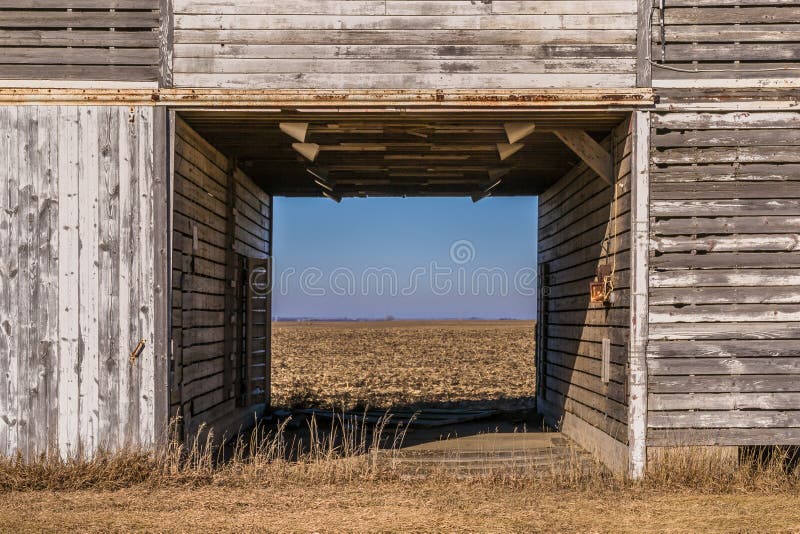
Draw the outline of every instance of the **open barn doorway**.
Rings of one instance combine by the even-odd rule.
[[[403,441],[404,445],[490,431],[522,432],[529,427],[537,427],[534,392],[536,197],[487,198],[475,204],[468,198],[345,198],[338,204],[325,199],[279,197],[275,199],[276,234],[272,376],[274,408],[292,412],[295,420],[313,415],[324,419],[343,412],[349,417],[375,420],[389,416],[392,423],[410,425]]]
[[[530,263],[537,283],[537,325],[527,325],[530,344],[521,349],[528,359],[529,395],[520,395],[522,416],[512,420],[512,430],[533,428],[540,420],[527,416],[535,411],[554,429],[563,429],[587,447],[618,461],[627,442],[627,341],[629,326],[631,113],[606,109],[528,112],[491,110],[353,111],[314,108],[269,110],[182,110],[175,116],[173,197],[172,412],[181,416],[186,436],[205,426],[229,434],[273,408],[272,332],[275,279],[270,292],[261,292],[253,281],[266,278],[273,267],[274,197],[323,197],[337,203],[348,197],[466,197],[477,203],[488,197],[538,197],[538,259]],[[429,409],[430,419],[455,416],[441,405]],[[507,340],[514,338],[500,324],[494,333]],[[285,408],[295,407],[290,394],[280,399]],[[431,334],[416,332],[417,338],[432,340]],[[348,408],[364,410],[364,403],[357,402]],[[492,373],[491,366],[483,362],[483,372]],[[491,339],[489,330],[475,336]]]

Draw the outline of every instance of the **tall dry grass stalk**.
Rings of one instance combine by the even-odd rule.
[[[714,491],[789,490],[794,491],[800,487],[800,458],[797,447],[723,447],[677,446],[654,450],[648,459],[648,472],[644,483],[649,486],[660,488],[678,488]]]
[[[305,440],[287,432],[290,418],[273,428],[257,425],[253,430],[231,442],[217,439],[213,432],[201,428],[196,437],[185,444],[178,439],[179,420],[172,423],[167,444],[152,451],[129,448],[113,452],[101,450],[90,458],[80,452],[63,458],[57,451],[27,461],[20,455],[13,458],[0,458],[0,491],[106,489],[112,490],[135,485],[265,485],[294,480],[324,483],[391,477],[390,473],[376,460],[378,449],[382,446],[394,451],[401,446],[407,428],[399,427],[391,438],[384,435],[390,417],[383,417],[375,426],[347,419],[338,413],[324,430],[314,416],[307,421],[307,433],[310,437]]]
[[[336,415],[330,425],[323,426],[313,417],[307,421],[305,439],[287,431],[290,419],[273,428],[261,426],[220,448],[212,431],[200,432],[196,438],[185,444],[174,438],[155,452],[130,448],[112,453],[102,450],[90,458],[78,454],[65,458],[57,454],[45,454],[27,462],[21,457],[0,459],[0,491],[57,490],[112,490],[134,486],[197,486],[208,485],[246,487],[269,486],[294,482],[328,484],[345,482],[390,480],[409,477],[400,460],[400,450],[408,427],[395,426],[394,433],[389,433],[390,420],[387,416],[373,426]],[[559,458],[546,467],[532,465],[528,468],[488,470],[473,478],[483,484],[495,484],[556,490],[604,491],[631,488],[676,489],[717,492],[735,492],[760,490],[795,491],[800,488],[800,469],[796,450],[791,448],[753,448],[731,455],[730,450],[708,447],[669,447],[651,456],[646,480],[635,482],[613,475],[583,454],[577,453],[568,458]],[[426,478],[444,479],[464,476],[444,469],[428,471]]]

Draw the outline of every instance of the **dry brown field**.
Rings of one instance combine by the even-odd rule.
[[[599,469],[584,472],[567,467],[557,472],[483,479],[465,479],[440,476],[409,480],[370,468],[369,456],[288,463],[274,460],[281,454],[256,454],[217,466],[206,456],[186,460],[179,454],[166,458],[135,455],[70,464],[42,462],[31,467],[0,459],[0,532],[352,532],[800,532],[800,482],[796,472],[786,474],[783,467],[751,470],[747,467],[730,468],[730,463],[696,464],[688,455],[664,466],[641,483],[618,479]],[[274,331],[274,399],[282,406],[380,407],[452,403],[460,404],[525,405],[534,391],[533,322],[481,322],[281,323]]]
[[[457,405],[489,405],[505,408],[530,406],[534,395],[534,321],[381,321],[377,322],[282,322],[275,325],[273,331],[273,405],[289,407],[304,406],[346,408],[386,408],[394,406]]]

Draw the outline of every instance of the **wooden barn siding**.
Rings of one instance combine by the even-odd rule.
[[[703,85],[718,86],[734,85],[739,87],[769,85],[800,77],[800,5],[794,0],[665,0],[663,14],[659,2],[655,0],[652,18],[652,60],[666,68],[654,65],[652,69],[653,85],[657,87],[691,87]],[[674,68],[698,72],[683,72],[669,69]]]
[[[648,444],[657,445],[680,443],[725,445],[800,443],[800,209],[800,112],[762,112],[688,113],[653,113],[651,167],[651,216],[650,337],[648,352]]]
[[[562,412],[569,412],[622,443],[627,443],[627,362],[630,319],[629,303],[630,253],[630,188],[632,139],[627,122],[613,131],[615,170],[619,192],[616,209],[613,205],[613,188],[582,163],[539,197],[539,264],[548,264],[549,278],[543,282],[548,288],[547,302],[545,364],[543,385],[546,404]],[[610,306],[589,303],[589,285],[595,275],[598,265],[605,260],[601,244],[606,237],[610,238],[610,262],[616,261],[614,303]],[[606,385],[601,380],[602,338],[609,338],[611,342],[611,381]],[[610,137],[604,145],[612,151]],[[550,414],[556,421],[561,414]]]
[[[159,0],[0,0],[0,79],[13,80],[58,80],[157,81],[159,61]]]
[[[636,0],[532,0],[528,1],[392,0],[174,0],[174,80],[176,87],[293,88],[341,89],[354,88],[383,88],[406,89],[428,88],[635,87],[637,8]]]
[[[250,257],[267,258],[270,248],[270,198],[242,171],[235,169],[232,174],[235,180],[235,206],[228,209],[228,197],[231,180],[231,161],[179,118],[176,125],[175,152],[173,234],[173,329],[175,369],[173,377],[171,414],[182,415],[187,436],[194,433],[202,424],[233,417],[237,411],[234,385],[238,377],[231,364],[226,364],[224,356],[227,350],[233,352],[241,349],[241,339],[231,339],[227,348],[225,325],[227,281],[231,273],[225,269],[231,259],[228,254],[228,222],[234,223],[231,227],[234,252]],[[252,362],[256,369],[254,375],[263,377],[268,355],[261,355],[261,360]],[[253,397],[254,402],[265,402],[264,392]],[[193,243],[196,230],[196,249]]]
[[[90,454],[99,447],[115,448],[129,444],[148,446],[157,438],[155,355],[156,269],[154,259],[154,117],[158,114],[152,107],[0,107],[0,245],[0,453],[10,455],[19,450],[27,459],[41,452],[58,450],[65,455],[81,450]],[[133,362],[129,356],[141,339],[145,342],[144,351]]]

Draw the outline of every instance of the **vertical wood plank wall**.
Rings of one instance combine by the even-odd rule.
[[[635,87],[636,73],[637,1],[633,0],[518,1],[418,0],[281,0],[266,2],[251,0],[174,0],[174,82],[176,87],[291,88],[382,88],[405,89],[430,88]]]
[[[176,124],[175,151],[173,234],[173,330],[175,366],[171,394],[171,414],[182,416],[186,435],[192,435],[202,423],[211,424],[225,419],[221,427],[235,419],[240,411],[237,402],[237,387],[226,381],[236,381],[238,377],[232,365],[225,362],[226,342],[225,324],[227,283],[226,278],[226,227],[229,213],[233,213],[235,225],[233,240],[235,253],[252,258],[267,259],[270,249],[270,198],[243,172],[237,168],[230,174],[231,161],[210,144],[179,117]],[[229,210],[226,201],[231,180],[235,180],[235,205]],[[240,351],[243,343],[240,337],[232,340],[229,350]],[[253,396],[254,402],[264,403],[263,387],[260,395]],[[255,374],[263,377],[264,371],[259,368]],[[243,319],[239,313],[237,324]]]
[[[545,399],[545,415],[554,422],[564,421],[568,413],[623,444],[627,444],[627,393],[626,388],[628,345],[630,322],[629,299],[630,255],[630,183],[632,140],[627,120],[604,143],[604,147],[613,152],[618,193],[615,207],[613,187],[581,163],[539,197],[539,264],[547,267],[547,317],[542,334],[547,336],[543,368],[536,371],[542,374],[544,391],[538,394]],[[613,303],[608,305],[590,303],[589,284],[594,278],[598,264],[615,264]],[[610,381],[606,384],[601,381],[602,340],[611,339]],[[627,457],[616,459],[624,470],[627,465]],[[608,238],[608,255],[603,247]]]
[[[128,81],[153,82],[157,81],[159,60],[159,0],[111,0],[84,2],[65,0],[0,0],[0,79],[9,80],[65,80]]]
[[[663,11],[658,1],[654,2],[652,17],[652,59],[657,64],[652,67],[653,87],[757,87],[766,85],[785,84],[793,79],[796,86],[800,56],[800,8],[795,0],[721,2],[705,0],[665,0]]]
[[[648,444],[654,445],[687,444],[716,444],[731,445],[800,443],[800,245],[800,112],[751,112],[705,113],[653,113],[651,168],[651,238]]]
[[[154,107],[106,107],[0,106],[0,297],[0,454],[12,455],[19,451],[27,458],[43,452],[59,451],[64,455],[130,445],[150,446],[156,438],[155,332],[154,197],[153,185],[157,171],[154,167]],[[145,348],[134,360],[129,357],[141,339]]]

